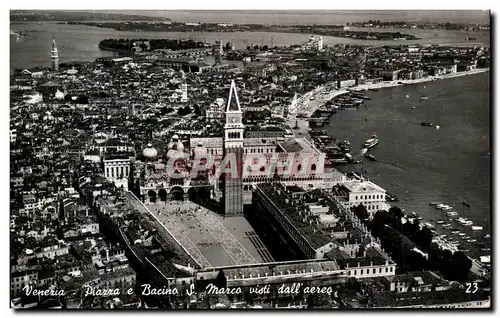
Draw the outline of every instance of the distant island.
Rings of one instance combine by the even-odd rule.
[[[184,23],[161,21],[144,21],[122,22],[101,22],[79,21],[70,21],[65,23],[91,26],[105,28],[109,28],[121,31],[145,31],[168,32],[267,32],[290,33],[300,33],[349,38],[363,40],[418,40],[418,37],[408,34],[404,34],[400,32],[386,32],[358,31],[348,30],[344,25],[290,25],[292,26],[276,25],[246,24],[216,23]]]
[[[59,11],[37,10],[10,10],[10,22],[22,22],[45,21],[99,21],[171,21],[166,18],[155,18],[147,16],[119,14],[114,14],[98,12],[78,11]]]
[[[103,50],[122,52],[131,52],[138,48],[141,51],[150,51],[160,49],[168,49],[174,51],[190,49],[204,48],[208,46],[204,42],[189,40],[165,39],[106,39],[99,42],[99,48]]]
[[[347,26],[359,27],[361,28],[365,27],[376,28],[397,28],[420,29],[435,29],[454,30],[477,31],[490,31],[490,25],[474,24],[462,24],[446,22],[447,23],[416,22],[394,21],[390,21],[370,20],[365,22],[352,22],[347,24]]]

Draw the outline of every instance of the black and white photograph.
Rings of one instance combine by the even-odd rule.
[[[10,193],[8,234],[10,311],[161,310],[192,311],[318,310],[345,311],[381,309],[440,310],[492,310],[493,169],[492,165],[493,119],[492,77],[493,13],[488,10],[355,10],[286,10],[171,10],[166,2],[161,9],[125,10],[110,3],[107,9],[68,10],[61,2],[56,9],[9,9],[9,149]]]

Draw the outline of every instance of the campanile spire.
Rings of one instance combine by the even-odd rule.
[[[53,71],[58,71],[59,67],[58,51],[56,43],[55,38],[53,38],[51,50],[51,54],[52,68]]]

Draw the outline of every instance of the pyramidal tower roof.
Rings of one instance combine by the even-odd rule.
[[[230,90],[228,101],[226,109],[226,112],[242,112],[240,106],[236,88],[234,80],[232,80]]]
[[[52,45],[52,50],[55,51],[57,50],[56,41],[55,43],[55,38],[53,38]]]

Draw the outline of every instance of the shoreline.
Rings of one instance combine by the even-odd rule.
[[[70,21],[56,22],[57,24],[82,25],[93,27],[112,29],[116,31],[137,32],[171,32],[194,33],[211,33],[256,32],[286,33],[301,34],[311,34],[319,36],[323,36],[345,38],[356,40],[393,41],[408,41],[421,40],[423,39],[413,35],[390,30],[380,31],[352,30],[344,29],[345,25],[317,25],[265,25],[249,23],[250,24],[235,24],[229,29],[220,27],[218,23],[207,23],[195,25],[188,25],[184,23],[170,20],[170,24],[157,24],[153,27],[147,22],[142,22],[142,24],[135,24],[132,26],[127,23],[116,21],[98,23],[91,21]]]
[[[430,82],[437,80],[447,79],[464,76],[473,75],[486,72],[490,70],[490,68],[481,68],[478,69],[442,75],[431,76],[424,78],[412,80],[403,80],[391,81],[383,82],[375,84],[363,84],[351,87],[351,89],[356,90],[369,90],[395,87],[399,86],[416,84]]]
[[[358,91],[391,88],[400,86],[417,84],[458,77],[478,74],[490,71],[490,68],[483,68],[473,70],[435,76],[431,76],[424,78],[412,80],[406,80],[390,81],[373,84],[363,84],[337,90],[332,87],[333,83],[328,83],[302,95],[297,101],[297,106],[290,113],[287,118],[287,121],[294,134],[297,132],[304,137],[310,138],[308,131],[309,127],[308,120],[315,111],[326,103],[330,99],[350,91]],[[323,93],[327,88],[332,88],[333,90],[322,97],[321,93]],[[306,118],[296,118],[297,114],[305,114]],[[296,121],[299,129],[293,129]],[[312,96],[315,100],[309,100]]]
[[[308,119],[316,109],[324,105],[324,104],[328,99],[321,98],[316,96],[333,84],[329,83],[327,85],[320,87],[301,96],[302,104],[298,107],[296,107],[295,111],[288,116],[287,120],[291,128],[294,132],[295,136],[310,139]],[[490,68],[483,68],[473,70],[424,78],[416,80],[407,80],[384,82],[376,84],[364,84],[340,90],[336,90],[325,95],[331,98],[350,91],[363,91],[376,89],[389,88],[406,85],[416,84],[435,81],[436,80],[447,79],[482,73],[490,71]],[[482,263],[467,253],[466,252],[467,257],[474,263],[470,271],[479,277],[482,269]],[[325,174],[333,175],[338,174],[345,175],[344,173],[332,166],[327,171],[325,168]],[[307,112],[307,118],[296,118],[296,114]],[[300,129],[293,129],[296,121]],[[316,97],[312,101],[308,99],[313,96]],[[423,220],[422,222],[429,221],[427,220]]]

